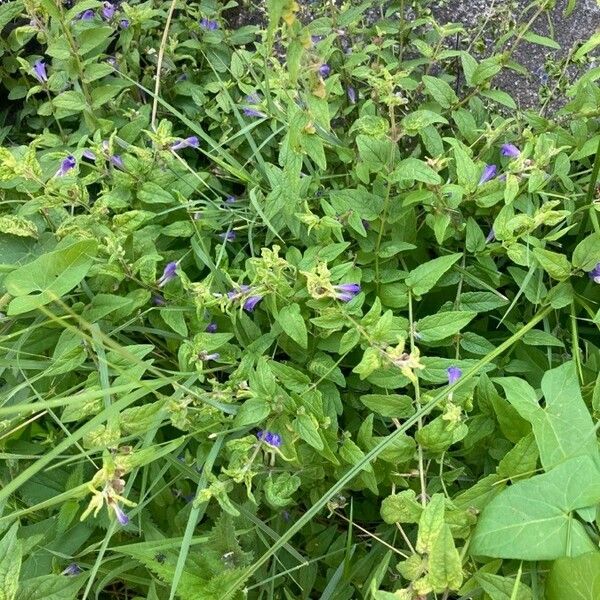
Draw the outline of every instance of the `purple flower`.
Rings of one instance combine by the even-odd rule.
[[[126,526],[129,522],[129,518],[127,514],[115,503],[112,503],[111,506],[115,513],[115,515],[118,521],[121,525]]]
[[[217,332],[218,328],[217,324],[213,322],[211,322],[206,326],[205,331],[209,333],[213,333]]]
[[[520,151],[515,145],[511,144],[503,144],[501,147],[501,155],[505,157],[509,157],[514,158],[518,157],[520,155]]]
[[[130,24],[129,20],[127,19],[121,19],[119,22],[119,24],[122,29],[126,29],[129,28]]]
[[[485,244],[490,243],[495,240],[495,232],[493,228],[491,228],[488,234],[485,239]]]
[[[243,114],[246,116],[251,117],[255,117],[262,118],[267,116],[262,112],[256,109],[247,107],[243,107]]]
[[[258,440],[263,441],[272,446],[277,447],[277,448],[281,446],[282,442],[281,436],[279,434],[268,431],[259,430],[256,435]]]
[[[324,37],[325,36],[319,35],[311,35],[311,40],[313,44],[316,44],[321,41]]]
[[[110,157],[110,163],[115,167],[120,169],[124,169],[124,164],[122,159],[120,155],[116,154],[111,156]]]
[[[256,92],[251,92],[253,93],[248,94],[245,99],[248,104],[255,105],[260,103],[262,99],[260,95]]]
[[[253,295],[246,299],[243,305],[243,309],[247,311],[248,312],[253,312],[253,311],[258,304],[258,303],[262,301],[263,297],[260,295]]]
[[[152,303],[156,306],[165,306],[166,302],[162,296],[157,294],[152,297]]]
[[[79,17],[80,20],[88,21],[93,19],[95,15],[94,11],[92,9],[88,9],[80,14]]]
[[[497,172],[497,166],[493,164],[489,165],[486,165],[479,181],[479,186],[489,181],[495,177]]]
[[[355,104],[357,100],[357,94],[356,89],[352,86],[348,86],[346,92],[347,90],[347,95],[348,99],[351,104]]]
[[[176,261],[169,263],[166,265],[162,275],[157,282],[158,287],[163,287],[167,283],[172,280],[177,276],[176,270],[178,265]]]
[[[225,203],[229,204],[233,204],[237,201],[237,197],[234,195],[228,195],[225,199]]]
[[[62,161],[60,166],[55,175],[56,176],[64,176],[76,166],[77,162],[75,158],[71,154]]]
[[[209,18],[203,18],[200,22],[200,26],[204,29],[208,31],[213,31],[218,29],[219,25],[217,21],[208,19]]]
[[[588,273],[588,275],[592,281],[593,281],[598,284],[600,284],[600,263],[597,263],[593,270]]]
[[[219,234],[220,238],[225,241],[233,241],[236,239],[237,235],[235,231],[229,231]]]
[[[111,3],[107,1],[103,3],[102,12],[101,10],[103,17],[107,20],[111,20],[113,17],[115,13],[115,6]]]
[[[220,358],[220,354],[215,352],[216,353],[207,353],[203,351],[198,354],[198,359],[202,361],[218,361]]]
[[[347,283],[333,286],[336,293],[336,298],[341,301],[348,302],[354,298],[361,290],[361,286],[357,283]]]
[[[324,63],[318,69],[319,74],[324,78],[326,78],[330,75],[331,69],[331,68],[328,64]]]
[[[66,567],[61,573],[61,575],[70,576],[75,576],[81,573],[82,569],[75,563],[72,563]]]
[[[171,145],[171,149],[175,151],[185,148],[191,147],[192,148],[199,148],[199,140],[197,136],[190,136],[175,143]]]
[[[84,149],[82,153],[82,156],[90,160],[94,160],[96,159],[96,155],[92,150],[88,149]]]
[[[117,68],[117,61],[115,57],[114,56],[110,56],[106,59],[106,63],[107,63],[115,68]]]
[[[44,83],[48,81],[45,62],[41,59],[38,59],[33,66],[33,75],[40,83]]]
[[[451,366],[447,368],[446,373],[447,371],[448,381],[449,385],[451,385],[458,381],[462,375],[462,371],[459,367],[453,366]]]
[[[369,230],[371,226],[370,227],[370,222],[364,219],[361,219],[361,222],[365,230]]]
[[[231,300],[237,299],[245,293],[250,292],[251,288],[250,286],[246,284],[241,284],[243,285],[240,285],[238,290],[234,290],[230,291],[227,293],[227,297]]]

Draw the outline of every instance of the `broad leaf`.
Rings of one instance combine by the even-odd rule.
[[[547,473],[517,483],[507,488],[491,501],[483,511],[471,541],[470,552],[475,555],[528,560],[551,560],[566,556],[576,556],[594,550],[595,545],[580,522],[571,514],[576,510],[600,503],[600,471],[596,462],[588,456],[579,456],[564,462]]]

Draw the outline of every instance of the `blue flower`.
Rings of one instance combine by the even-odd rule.
[[[361,286],[357,283],[347,283],[333,286],[336,293],[336,298],[341,301],[348,302],[354,298],[361,290]]]
[[[254,105],[259,104],[262,100],[261,96],[256,92],[253,92],[247,95],[246,96],[246,102],[249,104]]]
[[[110,163],[115,167],[120,169],[124,169],[124,164],[122,159],[120,155],[116,154],[111,156],[110,157]]]
[[[114,511],[116,517],[118,521],[122,526],[126,526],[129,522],[129,518],[127,514],[120,508],[118,504],[114,503],[110,504],[110,505]]]
[[[593,281],[598,284],[600,284],[600,263],[597,263],[593,270],[588,273],[588,275],[592,281]]]
[[[240,285],[238,290],[232,290],[228,292],[227,291],[227,296],[230,300],[234,300],[240,297],[245,293],[250,292],[251,288],[250,286],[246,284],[241,284],[243,285]]]
[[[33,75],[40,83],[44,83],[48,81],[45,62],[41,58],[34,63],[33,68]]]
[[[245,116],[262,118],[267,116],[264,113],[256,109],[248,107],[244,107],[243,109],[243,113]]]
[[[75,563],[72,563],[66,567],[61,573],[61,575],[70,576],[75,576],[81,573],[82,569]]]
[[[318,69],[319,74],[324,78],[326,78],[330,75],[331,69],[331,68],[328,64],[324,63]]]
[[[216,361],[220,359],[220,354],[215,352],[216,353],[207,353],[203,351],[198,354],[198,359],[202,361]]]
[[[203,18],[200,22],[200,26],[204,29],[208,31],[213,31],[218,29],[219,25],[217,21],[208,19],[209,18]]]
[[[485,239],[485,244],[490,243],[495,240],[495,232],[493,228],[491,228],[488,234]]]
[[[152,296],[152,303],[156,306],[165,306],[166,302],[164,298],[160,295],[156,294],[157,295]]]
[[[280,435],[276,433],[268,431],[259,430],[256,435],[259,441],[263,441],[272,446],[279,448],[282,444],[282,440]]]
[[[253,312],[253,311],[258,304],[262,301],[263,297],[260,295],[253,295],[246,299],[243,305],[243,309],[247,311],[248,312]]]
[[[79,15],[79,19],[82,20],[86,21],[94,19],[95,13],[92,9],[88,9],[83,12]]]
[[[115,6],[111,3],[107,1],[103,3],[102,11],[101,11],[103,16],[106,20],[110,20],[112,19],[114,15],[116,10]]]
[[[90,160],[96,160],[96,155],[92,150],[88,149],[84,149],[82,153],[82,156]]]
[[[357,100],[357,94],[356,89],[352,86],[348,86],[346,92],[347,90],[347,95],[348,99],[351,104],[355,104]]]
[[[158,287],[163,287],[167,283],[177,277],[177,273],[176,272],[178,264],[176,261],[169,263],[166,265],[162,275],[157,282]]]
[[[479,181],[479,186],[489,181],[495,177],[497,172],[497,166],[493,164],[489,165],[486,165]]]
[[[501,147],[501,155],[507,157],[515,158],[519,156],[520,155],[520,151],[515,145],[511,144],[503,144]]]
[[[199,148],[199,140],[197,136],[190,136],[175,143],[171,145],[171,149],[175,151],[185,148]]]
[[[459,367],[453,366],[451,366],[447,368],[446,373],[447,371],[448,381],[449,385],[451,385],[458,381],[462,375],[462,371]]]
[[[219,234],[220,238],[225,241],[233,241],[236,239],[237,235],[235,231],[229,231]]]
[[[55,175],[60,177],[64,176],[76,166],[77,162],[74,156],[69,155],[62,161],[60,166]]]
[[[217,324],[213,322],[211,322],[206,326],[205,331],[209,333],[213,333],[217,332],[218,328]]]
[[[225,199],[225,203],[230,204],[234,204],[236,201],[237,203],[237,197],[234,195],[228,195]]]
[[[122,29],[126,29],[129,28],[130,24],[130,21],[127,19],[121,19],[119,22],[119,24]]]

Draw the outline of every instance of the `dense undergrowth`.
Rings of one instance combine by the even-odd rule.
[[[155,600],[280,599],[597,600],[600,596],[598,415],[600,411],[600,195],[599,67],[590,68],[600,35],[573,49],[540,91],[543,98],[566,97],[564,107],[551,118],[542,110],[519,111],[510,93],[495,88],[494,79],[503,69],[524,70],[511,57],[522,42],[556,46],[531,28],[553,3],[536,1],[482,58],[472,56],[477,34],[435,22],[425,2],[315,3],[303,24],[293,0],[259,2],[257,24],[230,28],[227,20],[251,6],[217,2],[13,0],[0,6],[0,93],[6,97],[0,110],[1,387],[0,418],[0,600],[141,599]]]

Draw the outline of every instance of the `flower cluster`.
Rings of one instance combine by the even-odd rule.
[[[88,9],[82,12],[78,15],[78,19],[82,21],[91,21],[98,15],[103,19],[109,22],[113,20],[117,11],[117,8],[115,4],[108,1],[104,1],[98,13],[92,9]],[[120,27],[124,29],[128,28],[130,23],[128,19],[122,17],[119,22]]]

